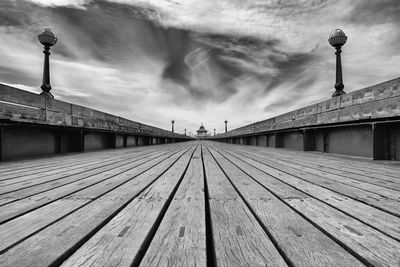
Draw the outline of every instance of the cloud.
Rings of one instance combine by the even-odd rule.
[[[91,0],[30,0],[30,2],[31,2],[38,5],[43,6],[57,7],[62,6],[77,8],[81,8],[84,9],[84,6]]]
[[[400,2],[397,0],[382,0],[378,1],[358,1],[354,7],[353,11],[351,15],[347,17],[347,21],[358,24],[371,25],[391,23],[400,24],[400,15],[399,17],[400,9]]]
[[[177,131],[183,132],[184,127],[193,132],[203,122],[208,131],[216,128],[218,133],[224,130],[223,120],[229,119],[229,128],[237,127],[329,98],[333,91],[335,65],[334,50],[327,42],[328,32],[340,26],[350,38],[343,49],[343,62],[345,91],[351,91],[398,76],[400,61],[397,55],[399,36],[398,0],[369,1],[357,0],[350,2],[343,0],[333,1],[317,0],[260,1],[244,0],[174,0],[95,0],[57,0],[8,0],[0,2],[0,57],[0,82],[19,85],[30,90],[40,90],[43,56],[35,35],[41,28],[47,26],[53,27],[59,34],[59,42],[51,50],[51,67],[53,94],[59,99],[83,105],[169,129],[171,119],[175,119]]]

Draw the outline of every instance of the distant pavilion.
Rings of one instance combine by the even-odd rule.
[[[197,131],[197,139],[205,139],[206,136],[207,138],[207,134],[208,132],[204,127],[202,123],[200,127]]]

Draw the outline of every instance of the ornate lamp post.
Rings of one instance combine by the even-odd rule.
[[[347,41],[347,37],[344,32],[340,29],[336,29],[330,33],[328,41],[329,41],[330,45],[336,48],[336,82],[334,87],[336,90],[332,96],[332,97],[339,96],[345,94],[344,90],[343,92],[344,87],[342,73],[341,59],[341,55],[340,55],[342,51],[341,48],[346,42]]]
[[[174,125],[175,121],[173,120],[171,121],[172,125],[172,133],[174,133]]]
[[[227,133],[227,125],[228,121],[226,120],[224,121],[225,125],[225,133]]]
[[[58,39],[55,32],[52,29],[48,28],[44,28],[39,32],[38,37],[39,42],[44,45],[44,49],[43,53],[45,54],[44,63],[43,76],[43,80],[41,88],[44,91],[40,94],[42,95],[49,98],[54,99],[54,96],[49,92],[52,88],[50,84],[50,80],[49,59],[50,53],[49,51],[51,46],[55,45]]]

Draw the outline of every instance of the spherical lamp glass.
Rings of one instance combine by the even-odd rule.
[[[38,34],[38,38],[39,42],[45,46],[51,46],[55,45],[58,39],[56,34],[52,29],[48,28],[43,28]]]
[[[347,37],[344,32],[340,29],[335,29],[330,33],[329,38],[328,40],[331,46],[335,47],[339,47],[343,46],[346,42],[347,41]]]

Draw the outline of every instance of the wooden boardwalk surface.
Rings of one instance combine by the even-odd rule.
[[[183,143],[102,151],[10,162],[0,164],[0,266],[223,266],[400,266],[400,164],[309,152],[302,152],[251,146],[232,145],[213,142],[188,142]]]

